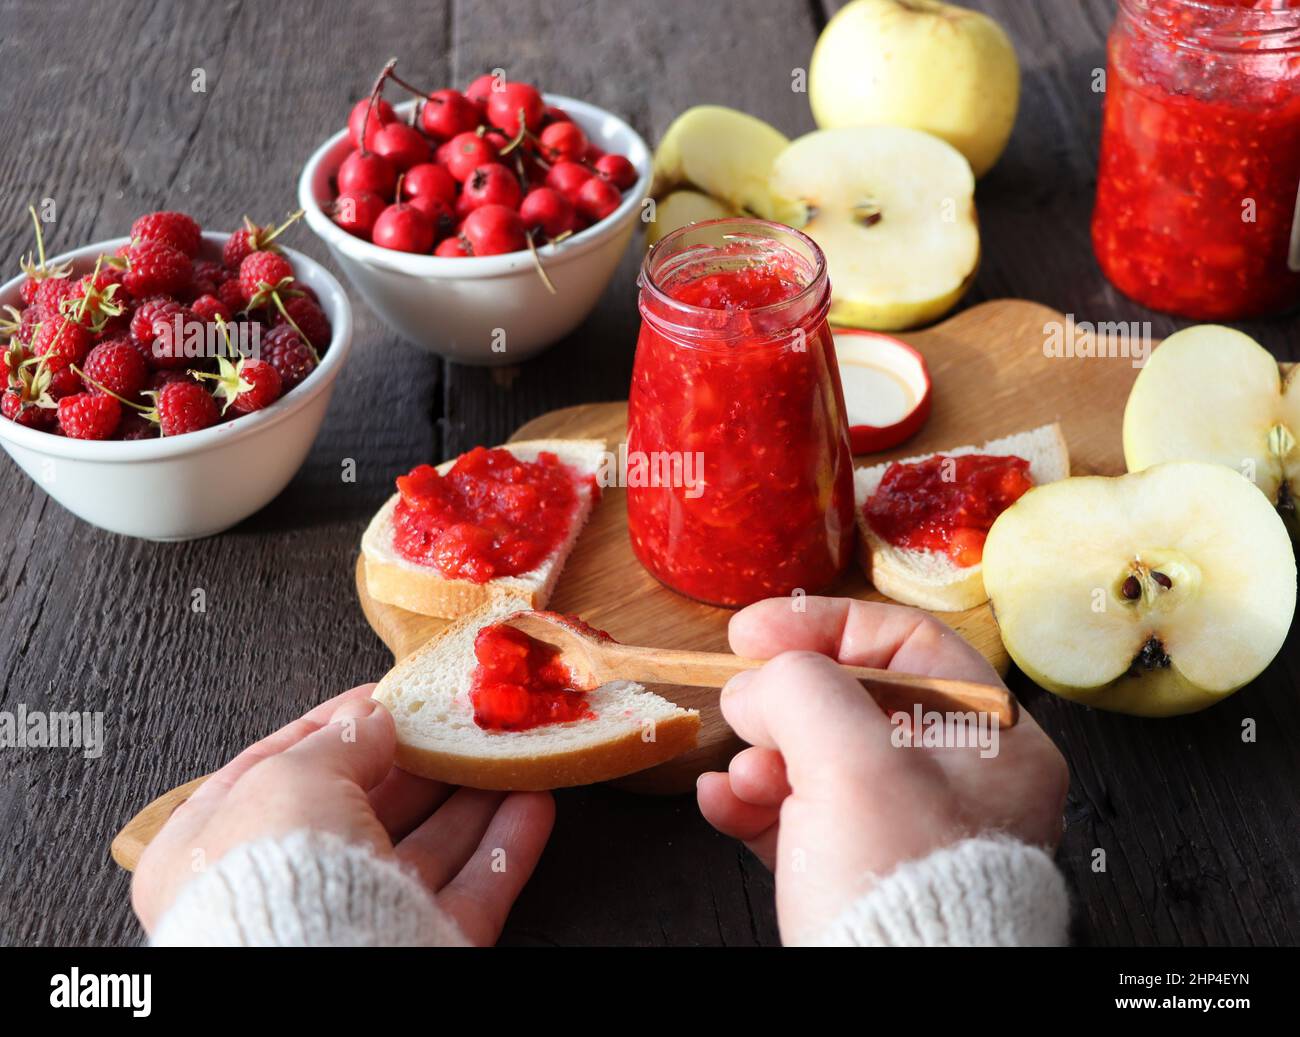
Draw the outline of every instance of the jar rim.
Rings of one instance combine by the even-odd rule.
[[[791,297],[774,302],[747,308],[745,312],[751,314],[771,313],[806,302],[808,296],[822,290],[827,278],[827,263],[824,253],[812,238],[795,228],[765,218],[741,216],[689,223],[670,232],[652,246],[643,260],[638,281],[643,291],[649,292],[657,303],[684,315],[699,315],[716,314],[723,311],[680,301],[667,294],[659,284],[654,273],[654,264],[666,250],[666,246],[678,243],[686,234],[726,224],[752,228],[765,233],[769,239],[780,243],[778,235],[789,236],[806,248],[813,265],[808,281]],[[729,240],[732,235],[723,235],[723,241]]]
[[[1177,47],[1186,50],[1274,55],[1300,50],[1300,2],[1296,0],[1281,0],[1286,6],[1262,8],[1242,6],[1232,0],[1118,0],[1122,14],[1140,19]],[[1151,16],[1176,11],[1201,13],[1208,19],[1206,24],[1187,27],[1186,31],[1156,22]]]

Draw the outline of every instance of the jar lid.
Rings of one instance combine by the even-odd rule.
[[[880,452],[897,446],[915,434],[928,418],[931,408],[932,383],[926,362],[916,349],[899,339],[879,333],[854,329],[836,329],[833,333],[850,431],[851,448],[854,455]]]

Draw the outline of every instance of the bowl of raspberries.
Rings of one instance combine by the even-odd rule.
[[[400,79],[391,61],[380,75],[370,96],[354,103],[343,128],[312,154],[299,179],[299,203],[312,230],[324,241],[354,287],[396,333],[431,352],[466,364],[509,365],[532,357],[570,332],[589,314],[609,282],[640,218],[650,182],[650,153],[643,139],[619,117],[592,104],[540,91],[531,84],[506,79],[500,72],[480,76],[464,90],[444,89],[427,92]],[[384,90],[408,92],[414,99],[390,105]]]
[[[323,421],[332,389],[352,342],[351,308],[337,279],[312,259],[283,246],[280,238],[299,216],[264,226],[248,221],[235,233],[207,233],[186,213],[163,211],[136,219],[128,235],[47,258],[41,223],[33,209],[37,244],[20,263],[21,273],[0,287],[0,447],[54,499],[87,522],[116,533],[156,540],[185,540],[221,532],[258,510],[278,494],[300,468]]]

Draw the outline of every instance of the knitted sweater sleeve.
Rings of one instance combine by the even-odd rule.
[[[903,865],[874,884],[868,892],[848,907],[824,932],[807,943],[828,946],[1064,946],[1068,939],[1069,903],[1064,881],[1047,852],[1003,837],[971,838]]]
[[[303,831],[256,841],[232,850],[184,888],[153,934],[154,946],[465,946],[465,937],[415,878],[390,861],[326,833]],[[1069,911],[1064,882],[1047,853],[1010,840],[984,837],[968,840],[903,865],[880,880],[815,939],[800,942],[834,946],[1059,945],[1066,941]]]
[[[352,845],[332,834],[303,830],[277,838],[263,839],[236,847],[183,888],[151,938],[154,946],[462,946],[468,943],[454,922],[442,911],[420,882],[392,861],[378,858],[368,848]]]

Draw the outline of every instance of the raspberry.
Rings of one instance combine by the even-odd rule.
[[[201,430],[217,423],[220,416],[216,402],[211,394],[195,381],[185,379],[168,382],[157,392],[154,409],[149,414],[159,425],[162,437],[173,436]]]
[[[284,393],[288,392],[302,382],[316,366],[317,361],[309,345],[303,341],[293,329],[286,324],[272,329],[262,340],[261,357],[280,373]]]
[[[17,388],[8,388],[0,397],[0,416],[24,426],[39,430],[48,430],[53,427],[56,411],[38,405],[25,399],[22,393]]]
[[[246,216],[244,218],[244,227],[231,235],[223,246],[222,261],[225,267],[232,272],[237,272],[245,258],[254,252],[261,251],[279,251],[274,240],[302,216],[303,212],[299,210],[288,217],[285,222],[278,226],[259,226]]]
[[[268,251],[259,251],[250,254],[242,261],[239,270],[239,286],[246,306],[262,306],[273,291],[292,281],[293,271],[291,264],[284,256]]]
[[[191,261],[186,254],[171,246],[157,241],[142,241],[128,246],[125,252],[127,266],[124,283],[134,297],[143,298],[152,295],[180,296],[186,292],[192,280],[193,270]]]
[[[92,336],[87,329],[66,317],[60,316],[44,320],[36,331],[33,344],[33,352],[44,359],[50,371],[55,372],[71,364],[81,364],[90,348]]]
[[[197,318],[206,323],[214,323],[218,317],[228,323],[232,320],[232,312],[221,299],[211,294],[204,294],[195,299],[190,308]]]
[[[48,385],[45,390],[52,400],[58,401],[66,397],[85,391],[82,380],[76,371],[70,366],[50,373]]]
[[[68,278],[50,278],[40,282],[36,290],[32,304],[43,320],[58,315],[60,311],[60,304],[73,292],[74,282]]]
[[[59,425],[64,434],[71,438],[86,440],[102,440],[110,438],[116,430],[121,418],[121,404],[112,396],[78,393],[61,399],[57,409]]]
[[[149,329],[152,334],[149,358],[155,368],[186,368],[195,359],[186,355],[184,349],[188,326],[198,319],[190,309],[176,302],[170,302],[157,308]]]
[[[158,369],[151,372],[147,384],[146,392],[157,392],[167,385],[177,382],[190,381],[187,370],[174,368],[172,369]]]
[[[15,337],[22,343],[30,345],[37,325],[42,319],[36,306],[32,305],[22,311],[18,329],[15,333]]]
[[[214,261],[202,260],[194,263],[192,289],[196,297],[207,294],[215,295],[219,286],[228,276],[224,266]]]
[[[232,313],[236,313],[244,309],[244,298],[237,276],[219,284],[217,290],[216,295],[223,305]]]
[[[140,216],[132,225],[130,234],[133,239],[164,243],[192,258],[198,253],[201,242],[201,227],[193,218],[184,213],[173,211],[161,211]]]
[[[154,336],[153,326],[155,317],[166,313],[168,307],[182,308],[180,304],[164,296],[156,296],[142,301],[132,314],[130,325],[130,333],[137,343],[147,346],[153,342]]]
[[[122,339],[115,339],[96,345],[89,353],[82,368],[87,385],[87,391],[92,394],[111,393],[132,401],[145,386],[149,377],[149,366],[143,354],[128,342]]]
[[[328,319],[319,305],[305,295],[282,300],[285,312],[317,352],[323,352],[329,345],[332,338],[332,329]],[[277,313],[272,326],[279,326],[290,324],[283,313]]]
[[[219,373],[198,376],[216,382],[215,396],[225,401],[223,410],[232,409],[241,414],[251,413],[269,406],[282,395],[282,380],[277,370],[268,362],[249,357],[234,363],[224,357],[219,360]]]
[[[0,352],[0,390],[7,388],[12,378],[16,378],[19,367],[30,355],[30,354],[23,342],[15,338]]]
[[[152,424],[139,413],[133,410],[128,410],[123,412],[116,434],[117,438],[123,440],[137,440],[154,438],[158,435],[156,427]]]

